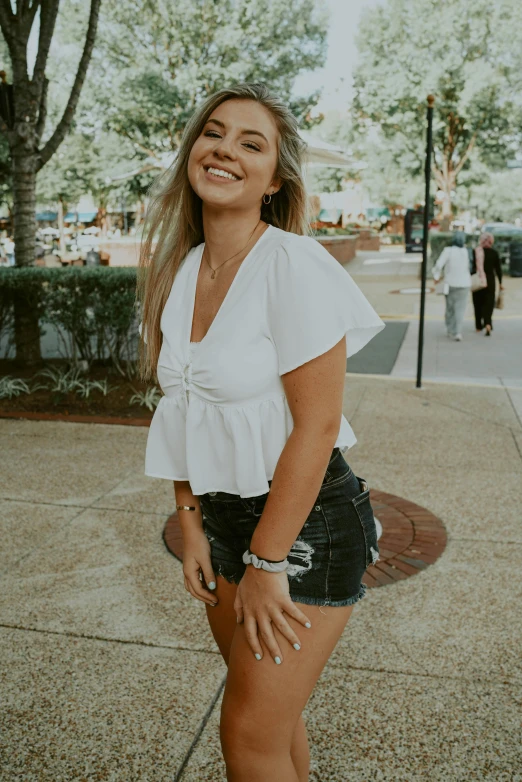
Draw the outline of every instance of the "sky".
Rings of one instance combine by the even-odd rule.
[[[325,4],[330,12],[330,18],[327,43],[328,47],[327,61],[324,68],[300,76],[295,83],[295,91],[297,95],[305,94],[313,90],[323,88],[323,96],[318,105],[318,110],[322,112],[337,108],[344,108],[350,101],[352,85],[352,72],[357,60],[357,52],[355,44],[355,38],[362,10],[377,5],[381,0],[326,0]]]

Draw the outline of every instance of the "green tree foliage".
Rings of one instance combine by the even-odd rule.
[[[438,187],[443,193],[443,216],[450,217],[459,176],[470,164],[472,156],[489,166],[503,166],[520,144],[520,110],[506,75],[513,68],[513,61],[499,55],[510,46],[509,38],[501,40],[497,32],[507,13],[521,16],[516,0],[500,0],[494,4],[480,0],[389,0],[385,5],[370,9],[363,15],[358,38],[360,57],[356,71],[354,109],[364,133],[373,126],[378,126],[396,164],[415,176],[422,171],[424,149],[426,98],[429,93],[435,93],[433,174]]]
[[[237,81],[263,81],[289,101],[294,80],[299,73],[322,66],[325,60],[327,18],[322,4],[312,0],[222,0],[179,0],[175,3],[165,0],[121,0],[103,7],[99,41],[94,57],[91,96],[105,127],[127,141],[142,158],[157,158],[159,167],[178,146],[182,131],[196,104],[216,90]],[[318,94],[312,94],[295,101],[292,107],[297,116],[306,123],[311,107],[318,101]]]

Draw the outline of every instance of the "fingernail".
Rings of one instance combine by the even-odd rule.
[[[311,623],[307,622],[305,623],[305,627],[310,628],[311,628]]]
[[[208,585],[209,589],[212,590],[216,588],[216,583],[213,581],[211,581]]]
[[[255,657],[257,660],[261,660],[262,658],[260,654],[259,653],[255,653]]]
[[[281,664],[281,659],[277,656],[274,658],[277,665]]]
[[[216,607],[217,605],[217,603],[210,603],[209,605],[212,607]]]
[[[237,623],[241,622],[240,621],[239,617],[236,617],[236,618]]]
[[[301,647],[300,646],[298,643],[294,643],[293,645],[294,649],[299,650],[300,650]]]

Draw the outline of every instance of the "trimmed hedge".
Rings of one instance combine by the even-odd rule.
[[[0,268],[0,338],[7,338],[7,352],[14,342],[13,292],[22,293],[27,307],[38,313],[41,336],[46,324],[51,324],[56,328],[64,355],[76,361],[80,359],[89,362],[107,359],[124,375],[123,362],[134,360],[138,341],[138,315],[136,299],[136,268],[88,267],[51,268],[35,267],[15,268],[17,267]]]
[[[386,244],[397,245],[404,244],[405,239],[404,238],[404,234],[400,234],[382,233],[380,236],[382,244]]]

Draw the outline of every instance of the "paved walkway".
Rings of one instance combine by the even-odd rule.
[[[423,362],[423,379],[522,387],[522,278],[505,277],[505,308],[501,311],[495,309],[493,318],[494,332],[490,339],[475,333],[472,302],[470,297],[465,317],[462,342],[458,343],[446,338],[444,322],[444,297],[431,292],[427,292]],[[381,254],[360,253],[356,259],[346,267],[377,311],[396,332],[389,334],[388,343],[374,341],[360,354],[352,359],[352,371],[366,373],[390,373],[395,377],[412,378],[416,376],[420,301],[419,293],[402,293],[398,291],[418,291],[420,284],[419,255],[405,255],[397,250],[383,250]],[[404,336],[399,328],[405,324],[407,328]],[[434,283],[428,279],[428,291]],[[395,360],[390,368],[390,354]]]
[[[0,588],[1,702],[0,719],[2,779],[47,782],[106,780],[113,782],[221,782],[225,779],[218,738],[219,707],[226,670],[205,621],[205,609],[184,590],[181,564],[166,550],[161,534],[174,505],[170,483],[142,476],[146,428],[0,420],[0,447],[2,454]],[[372,590],[357,607],[304,712],[312,745],[312,779],[316,782],[521,780],[522,759],[520,729],[522,620],[520,616],[522,551],[520,492],[522,476],[522,413],[504,388],[431,384],[418,393],[409,381],[348,375],[344,411],[354,426],[360,442],[346,457],[375,490],[400,496],[431,511],[445,523],[449,539],[445,551],[432,565],[408,579]]]

